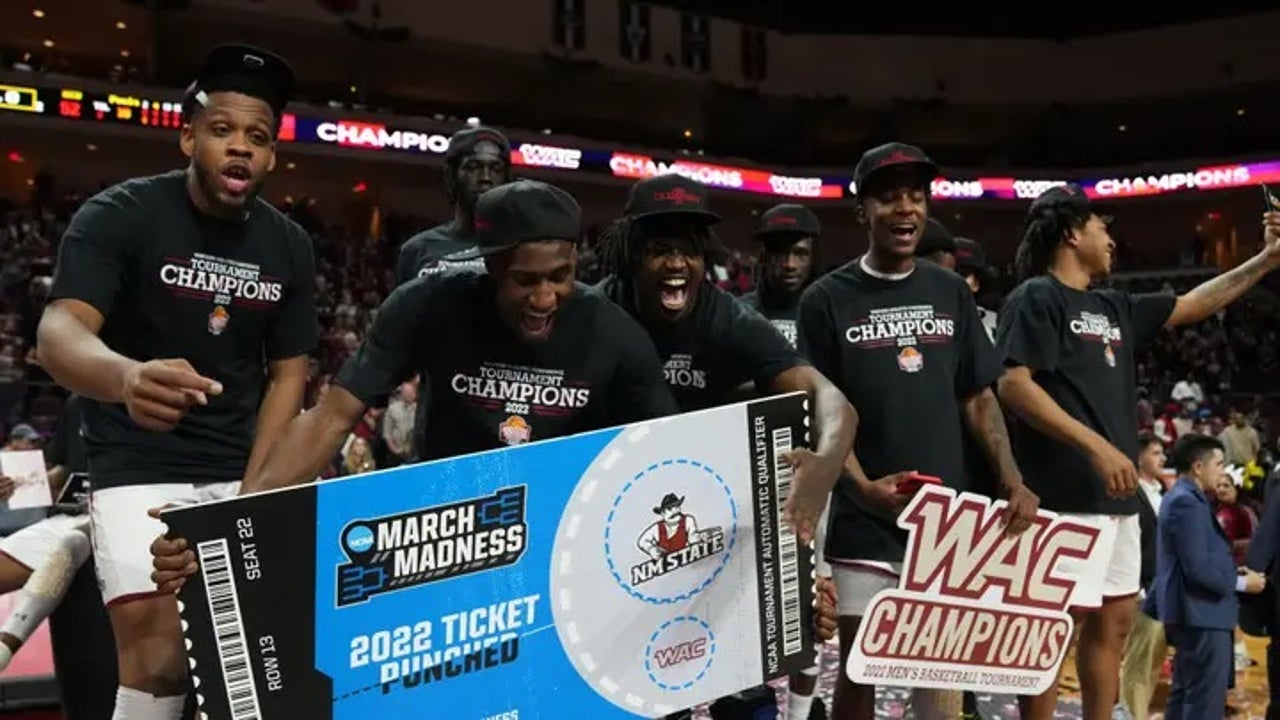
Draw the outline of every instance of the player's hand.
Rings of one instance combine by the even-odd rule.
[[[1017,483],[1006,485],[1002,492],[1008,504],[1001,519],[1008,535],[1017,535],[1027,530],[1035,521],[1040,505],[1039,497],[1019,480]]]
[[[1270,196],[1270,206],[1263,216],[1264,243],[1265,247],[1263,251],[1272,261],[1280,261],[1280,199]]]
[[[806,449],[797,449],[780,455],[779,459],[792,467],[793,475],[789,493],[783,507],[783,520],[792,530],[803,545],[813,540],[818,522],[827,505],[830,494],[843,468],[843,463],[828,460]]]
[[[917,471],[900,471],[876,480],[858,484],[862,499],[869,507],[887,517],[896,518],[901,512],[909,501],[910,497],[898,492],[899,485],[906,481],[907,477]]]
[[[1125,498],[1133,495],[1137,489],[1137,470],[1132,460],[1105,440],[1090,454],[1090,461],[1094,469],[1102,479],[1110,496],[1114,498]]]
[[[188,577],[195,574],[198,568],[194,552],[189,549],[186,540],[182,538],[167,538],[161,535],[152,542],[150,549],[153,559],[153,571],[151,579],[161,593],[177,593]],[[147,511],[151,517],[159,519],[161,512],[171,505],[163,508],[152,508]]]
[[[1266,577],[1260,573],[1250,569],[1242,567],[1238,569],[1238,573],[1242,576],[1246,578],[1245,591],[1248,594],[1259,594],[1266,588]]]
[[[6,476],[0,475],[0,501],[8,501],[13,495],[16,489],[16,482],[11,478]]]
[[[186,360],[178,359],[154,360],[136,365],[125,376],[122,394],[131,419],[140,426],[150,431],[165,432],[172,430],[193,405],[207,405],[209,396],[222,393],[222,385],[216,381],[199,375]]]
[[[818,575],[815,581],[814,632],[815,640],[820,643],[828,642],[836,636],[838,625],[837,600],[835,584],[831,578]]]

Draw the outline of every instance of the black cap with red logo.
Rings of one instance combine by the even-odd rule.
[[[708,190],[701,183],[677,174],[671,173],[640,180],[633,185],[624,209],[624,217],[635,220],[662,216],[671,217],[682,217],[691,221],[700,221],[711,225],[722,221],[722,217],[708,209]]]
[[[863,155],[855,167],[854,176],[855,189],[859,197],[863,196],[877,175],[893,170],[917,174],[916,181],[928,187],[939,174],[939,167],[918,147],[903,143],[891,142],[869,150]]]
[[[568,192],[547,183],[522,179],[487,190],[478,198],[474,218],[476,247],[447,256],[452,262],[483,257],[512,248],[523,242],[543,240],[562,240],[578,243],[581,239],[581,212],[579,204]]]
[[[500,131],[484,126],[474,126],[465,128],[453,134],[450,138],[444,159],[449,162],[455,162],[472,153],[477,144],[481,142],[491,142],[499,148],[503,158],[509,162],[511,149],[508,138]]]
[[[775,205],[761,215],[760,224],[753,232],[753,237],[763,240],[776,235],[797,235],[816,238],[821,235],[821,223],[813,212],[803,205],[791,203]]]

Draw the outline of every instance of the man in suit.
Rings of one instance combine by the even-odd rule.
[[[1163,626],[1140,609],[1135,614],[1133,628],[1126,643],[1122,660],[1120,690],[1121,700],[1134,720],[1147,720],[1153,695],[1167,652],[1167,645]],[[1140,523],[1141,539],[1140,594],[1144,596],[1155,578],[1157,535],[1157,520],[1166,487],[1161,475],[1166,462],[1163,442],[1152,433],[1142,433],[1139,437],[1140,450],[1137,463],[1140,505],[1138,514]]]
[[[1223,443],[1209,435],[1189,434],[1179,439],[1171,454],[1178,479],[1162,500],[1158,521],[1156,575],[1145,607],[1163,623],[1169,643],[1176,648],[1172,685],[1165,720],[1224,720],[1226,694],[1233,678],[1233,635],[1238,613],[1237,592],[1258,594],[1266,587],[1263,575],[1242,567],[1238,572],[1232,557],[1231,546],[1213,514],[1208,495],[1224,473]]]

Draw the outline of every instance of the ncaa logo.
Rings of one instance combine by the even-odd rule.
[[[705,678],[713,663],[716,650],[716,639],[708,623],[694,616],[678,616],[662,624],[650,637],[644,653],[644,670],[649,680],[662,690],[676,691],[689,689]]]
[[[349,554],[363,554],[368,552],[374,546],[374,535],[371,529],[364,525],[353,525],[344,533],[344,545]]]
[[[667,604],[685,601],[695,596],[712,583],[730,561],[736,541],[739,509],[729,485],[711,466],[691,458],[673,458],[652,464],[634,475],[616,496],[606,519],[604,531],[606,561],[613,579],[632,597],[653,604]]]

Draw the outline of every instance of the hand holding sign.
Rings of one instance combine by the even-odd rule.
[[[857,683],[1035,695],[1053,685],[1074,628],[1068,609],[1076,583],[1085,573],[1099,570],[1090,560],[1100,529],[1076,519],[1039,511],[1026,531],[1016,536],[1005,531],[1006,503],[933,485],[921,488],[897,522],[910,535],[899,587],[879,593],[872,601],[856,635],[847,666],[848,676]]]

